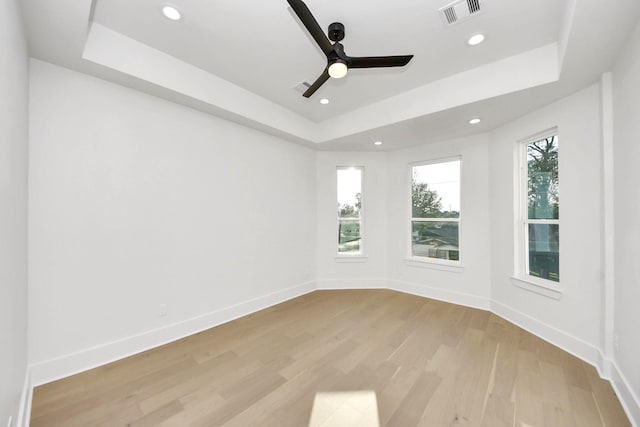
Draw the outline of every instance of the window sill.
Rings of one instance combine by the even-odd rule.
[[[460,264],[456,263],[456,264],[423,260],[409,259],[405,259],[405,263],[407,266],[421,268],[459,273],[464,273],[464,267]]]
[[[368,258],[367,256],[361,255],[339,255],[334,257],[336,263],[362,263],[367,262]]]
[[[549,285],[541,281],[538,281],[533,278],[525,277],[518,277],[512,276],[511,279],[514,285],[521,288],[556,300],[560,300],[562,296],[563,292],[559,285]]]

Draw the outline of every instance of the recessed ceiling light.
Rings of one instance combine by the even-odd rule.
[[[485,38],[485,36],[484,35],[479,33],[471,36],[468,41],[468,43],[470,46],[474,46],[479,44],[483,42]]]
[[[481,122],[481,119],[479,118],[473,118],[469,120],[469,124],[477,124]]]
[[[328,104],[330,103],[329,99],[325,98],[321,98],[319,102],[324,105]]]
[[[374,145],[378,146],[382,145],[382,142],[380,141],[376,141],[375,140]]]
[[[171,20],[176,21],[181,19],[181,15],[179,11],[174,7],[169,5],[165,5],[162,9],[162,12],[165,17]]]

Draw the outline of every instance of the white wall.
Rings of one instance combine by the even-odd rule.
[[[394,288],[405,291],[476,307],[487,308],[490,294],[489,269],[489,248],[490,234],[487,225],[489,221],[488,154],[488,140],[485,134],[475,136],[424,145],[408,149],[390,152],[388,156],[387,200],[388,218],[388,234],[387,239],[389,271],[389,277]],[[410,204],[409,200],[410,178],[408,167],[409,163],[447,158],[461,155],[461,210],[460,239],[461,263],[463,268],[456,271],[445,271],[434,268],[417,267],[415,263],[407,263],[408,253]]]
[[[491,236],[492,296],[498,311],[549,340],[577,354],[595,364],[599,363],[603,329],[602,284],[602,214],[600,105],[599,86],[593,85],[575,94],[518,119],[494,131],[489,135],[490,141]],[[514,196],[515,147],[518,141],[555,126],[558,126],[559,144],[560,219],[560,285],[563,290],[561,298],[557,300],[517,287],[511,278],[514,274],[514,225],[516,220]]]
[[[10,415],[16,423],[21,392],[25,381],[27,353],[27,177],[28,141],[28,53],[17,0],[0,2],[0,230],[0,424],[5,426]]]
[[[386,187],[387,177],[385,152],[318,152],[316,168],[317,218],[317,283],[320,288],[386,287],[386,230],[387,220]],[[364,222],[363,239],[364,257],[350,258],[337,256],[337,217],[336,213],[337,195],[337,187],[336,170],[338,166],[364,166],[363,197],[363,216]]]
[[[315,273],[315,152],[245,127],[82,74],[33,60],[31,70],[29,227],[30,287],[30,362],[34,364],[34,382],[39,383],[183,335],[310,290]],[[159,317],[159,304],[167,304],[167,316]]]
[[[619,348],[614,350],[617,367],[634,396],[635,405],[633,409],[636,421],[640,424],[640,334],[638,330],[640,323],[640,191],[640,84],[638,80],[640,73],[640,24],[638,24],[626,45],[622,50],[613,69],[614,146],[615,242],[615,331],[618,336]],[[618,381],[622,378],[613,378]]]

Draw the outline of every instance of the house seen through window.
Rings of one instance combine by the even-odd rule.
[[[460,216],[460,159],[450,159],[441,161],[411,166],[411,256],[415,258],[445,260],[458,262],[460,258],[459,238]]]

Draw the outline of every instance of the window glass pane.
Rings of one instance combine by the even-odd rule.
[[[558,169],[558,137],[555,135],[532,143],[527,144],[528,198],[528,219],[559,219]]]
[[[445,162],[412,167],[412,218],[458,218],[460,209],[460,160]]]
[[[529,275],[553,281],[559,282],[559,226],[556,224],[528,224],[529,258]]]
[[[356,253],[360,252],[361,238],[361,232],[360,234],[361,224],[359,220],[339,220],[338,235],[338,253]]]
[[[412,221],[412,256],[427,257],[459,261],[459,226],[458,222],[424,222]]]
[[[358,168],[339,168],[337,171],[337,186],[338,218],[360,218],[362,189],[362,169]]]

